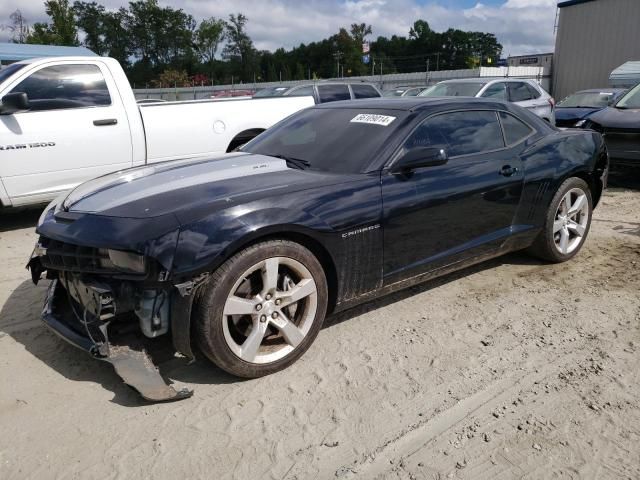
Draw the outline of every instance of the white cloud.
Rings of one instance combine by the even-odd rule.
[[[198,20],[211,16],[226,18],[229,13],[242,12],[249,18],[248,31],[257,48],[273,50],[280,47],[290,48],[299,44],[319,40],[337,32],[339,27],[362,22],[373,25],[374,36],[406,35],[414,21],[421,18],[429,22],[432,29],[442,31],[450,27],[468,30],[478,30],[494,33],[504,46],[503,55],[553,51],[554,43],[553,31],[556,6],[556,0],[507,0],[497,6],[478,3],[467,9],[455,8],[443,0],[420,2],[416,0],[296,0],[160,0],[161,4],[181,8],[190,13]],[[0,5],[0,23],[7,23],[10,13],[19,7],[29,21],[46,21],[42,0],[1,0]],[[128,4],[126,0],[104,0],[100,2],[111,9]],[[0,40],[7,41],[8,31],[1,31]]]

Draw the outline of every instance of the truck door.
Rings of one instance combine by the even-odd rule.
[[[30,71],[15,80],[3,93],[22,92],[27,94],[30,106],[28,111],[0,116],[0,176],[9,197],[14,206],[48,200],[88,179],[132,165],[132,141],[126,113],[114,81],[107,69],[98,62],[83,61],[63,62],[58,61]]]

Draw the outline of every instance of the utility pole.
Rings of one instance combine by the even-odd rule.
[[[426,62],[426,68],[425,83],[428,84],[429,72],[430,63],[430,59],[427,59]]]
[[[439,60],[440,52],[437,52],[436,55],[437,59],[437,63],[436,70],[439,71]]]
[[[342,56],[342,52],[340,51],[336,51],[333,55],[336,60],[336,77],[340,77],[340,60]]]

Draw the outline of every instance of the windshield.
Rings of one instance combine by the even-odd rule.
[[[465,97],[475,97],[485,84],[481,83],[461,82],[449,82],[437,84],[421,92],[418,96],[435,97],[460,96]]]
[[[283,95],[290,89],[287,87],[271,87],[260,90],[252,97],[278,97]]]
[[[614,92],[602,91],[604,92],[578,92],[565,98],[565,99],[558,103],[557,108],[575,108],[579,107],[598,108],[605,108],[615,96]]]
[[[633,88],[620,100],[619,100],[615,106],[617,108],[636,109],[640,109],[640,83]]]
[[[15,73],[21,69],[26,66],[26,64],[14,63],[0,70],[0,84],[1,84],[7,79]]]
[[[316,108],[303,111],[285,120],[263,133],[240,149],[244,152],[280,157],[291,160],[291,164],[301,168],[338,173],[363,173],[375,158],[377,153],[383,149],[407,113],[403,111],[382,109],[332,108]]]

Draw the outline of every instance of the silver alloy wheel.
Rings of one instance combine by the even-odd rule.
[[[587,229],[590,215],[589,206],[589,202],[586,194],[581,188],[573,188],[566,193],[562,199],[557,209],[553,226],[553,233],[555,245],[558,251],[564,255],[570,254],[578,248],[582,242]]]
[[[296,260],[286,257],[273,257],[254,265],[243,273],[231,289],[223,310],[222,318],[225,341],[233,353],[246,362],[258,364],[270,363],[282,359],[294,350],[305,338],[312,326],[317,310],[317,289],[315,281],[307,268]]]

